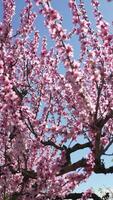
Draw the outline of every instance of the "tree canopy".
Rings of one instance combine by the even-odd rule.
[[[0,150],[0,200],[41,200],[86,199],[90,198],[97,200],[108,199],[108,193],[101,198],[89,189],[84,193],[75,193],[76,187],[89,178],[93,173],[100,174],[113,174],[113,165],[107,167],[106,162],[106,157],[113,154],[108,151],[113,145],[113,36],[110,25],[104,19],[99,9],[99,0],[91,0],[91,4],[93,11],[96,27],[93,28],[87,14],[83,0],[69,0],[68,5],[72,15],[72,20],[73,26],[71,31],[66,30],[63,26],[63,20],[58,11],[53,8],[51,0],[25,0],[25,6],[20,14],[20,24],[16,31],[12,24],[15,12],[16,1],[12,0],[2,0],[3,10],[3,18],[0,24]],[[54,47],[47,48],[48,41],[45,35],[43,38],[36,27],[36,21],[38,15],[43,15],[44,23],[48,30]],[[74,52],[77,46],[71,44],[71,37],[78,37],[80,44],[80,55],[77,60],[74,56]],[[87,154],[81,158],[79,156],[79,150],[85,151],[87,148]],[[61,74],[58,69],[63,65],[65,72]],[[72,152],[77,160],[72,162]],[[37,12],[34,11],[33,5],[36,5]]]

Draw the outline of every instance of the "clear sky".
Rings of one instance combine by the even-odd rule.
[[[104,187],[104,186],[113,188],[113,174],[107,175],[97,175],[93,174],[86,183],[82,184],[77,190],[78,191],[82,191],[90,187],[96,188],[96,189],[100,187]],[[72,25],[71,20],[71,13],[69,9],[68,8],[68,0],[52,0],[52,4],[55,9],[59,10],[59,11],[63,17],[64,21],[63,22],[64,27],[71,30]],[[110,23],[112,23],[113,19],[113,2],[108,3],[107,0],[100,0],[101,7],[100,8],[105,19]],[[41,16],[39,16],[36,22],[36,26],[39,31],[40,31],[40,35],[46,35],[48,38],[48,46],[50,46],[53,44],[49,37],[48,32],[44,27],[43,22],[43,17]],[[24,5],[24,0],[16,0],[16,14],[14,18],[13,23],[14,29],[16,29],[18,27],[19,23],[19,15],[20,11]],[[86,7],[88,14],[89,17],[92,22],[92,26],[95,26],[91,8],[90,0],[85,0]],[[75,58],[78,58],[79,54],[79,44],[77,38],[73,38],[70,42],[75,48]],[[2,19],[2,0],[0,0],[0,19]],[[80,150],[78,153],[79,157],[80,156],[82,155]],[[75,160],[74,155],[73,153],[72,159]]]

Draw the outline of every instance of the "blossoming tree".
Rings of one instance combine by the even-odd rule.
[[[26,6],[22,11],[20,15],[20,25],[16,31],[12,28],[12,20],[15,10],[15,4],[14,0],[3,0],[3,19],[0,23],[0,150],[0,200],[44,200],[79,199],[81,198],[86,199],[91,198],[97,200],[102,199],[88,189],[85,193],[74,193],[76,186],[85,181],[91,176],[92,172],[97,174],[101,173],[106,174],[113,173],[113,166],[106,167],[106,159],[104,159],[113,143],[113,40],[113,36],[110,32],[109,25],[103,18],[99,10],[99,2],[96,0],[91,1],[92,6],[96,23],[96,27],[94,31],[85,11],[84,1],[80,0],[78,4],[73,0],[69,0],[69,8],[72,13],[73,28],[70,32],[64,29],[62,23],[62,18],[58,12],[52,8],[52,1],[48,0],[35,0],[34,2],[26,0]],[[48,49],[46,36],[42,38],[42,42],[40,43],[41,36],[35,27],[35,20],[37,16],[32,7],[36,4],[38,12],[44,16],[44,23],[49,31],[52,40],[54,41],[53,48]],[[79,59],[77,61],[73,55],[73,47],[68,43],[76,34],[79,38],[81,50]],[[65,68],[65,74],[61,75],[58,69],[62,64]],[[87,149],[87,155],[79,158],[79,150],[85,151]],[[78,160],[72,162],[72,152]]]

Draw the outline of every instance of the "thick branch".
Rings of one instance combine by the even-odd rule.
[[[109,167],[110,168],[105,168],[104,163],[103,165],[101,164],[102,165],[97,164],[96,166],[95,164],[94,171],[97,175],[98,174],[103,173],[101,174],[106,174],[113,173],[113,166]]]
[[[77,151],[88,147],[91,148],[92,146],[91,142],[86,142],[88,143],[80,144],[78,143],[73,146],[74,147],[69,148],[69,152],[71,153]]]
[[[70,154],[74,152],[88,147],[91,148],[92,146],[91,142],[83,143],[85,144],[80,144],[78,143],[73,146],[74,147],[69,148],[65,146],[59,146],[52,141],[50,140],[46,141],[41,141],[41,143],[45,146],[52,146],[59,150],[62,150],[60,151],[65,150],[69,152],[67,153],[71,153]]]
[[[31,178],[32,179],[37,179],[37,173],[33,170],[27,171],[29,170],[23,169],[22,171],[22,175],[27,179]]]
[[[65,199],[69,199],[73,200],[80,199],[82,197],[83,193],[74,193],[67,195]],[[102,200],[102,198],[101,198],[97,195],[94,193],[93,192],[90,198],[94,200]]]
[[[58,176],[61,175],[62,175],[69,172],[74,171],[77,169],[81,168],[86,167],[86,159],[83,158],[77,162],[74,163],[67,166],[63,167],[58,175]]]

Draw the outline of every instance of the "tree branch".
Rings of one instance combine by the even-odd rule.
[[[50,140],[46,141],[41,141],[41,143],[45,146],[52,146],[56,148],[57,149],[62,150],[60,151],[65,150],[69,152],[67,153],[71,153],[70,154],[74,152],[88,147],[91,148],[92,146],[91,142],[83,143],[85,144],[80,144],[78,143],[74,145],[74,146],[70,148],[69,146],[69,148],[64,145],[63,146],[59,146],[52,141]]]
[[[59,176],[67,173],[73,171],[77,170],[76,169],[85,167],[87,163],[86,164],[86,160],[87,159],[83,158],[82,159],[72,164],[66,166],[62,168],[58,175]]]
[[[59,146],[52,141],[50,140],[46,141],[41,141],[41,143],[45,146],[52,146],[57,149],[62,151],[63,149],[64,151],[64,148],[60,146]]]
[[[107,123],[109,119],[113,118],[113,110],[111,110],[106,116],[103,120],[102,122],[102,126],[103,126]]]
[[[97,90],[98,92],[97,97],[96,108],[95,109],[94,120],[96,120],[98,115],[99,105],[99,104],[101,93],[103,86],[104,81],[102,81],[101,86],[98,86],[97,84]]]
[[[69,152],[72,153],[74,152],[88,147],[91,148],[92,146],[91,142],[86,142],[88,143],[80,144],[78,143],[73,146],[74,147],[69,148]]]
[[[94,172],[97,174],[101,174],[99,173],[106,174],[113,173],[113,166],[106,168],[103,162],[102,163],[100,159],[100,162],[96,163],[94,168]]]
[[[65,197],[65,200],[68,199],[74,200],[79,199],[82,197],[83,193],[72,193],[68,195]],[[88,197],[94,200],[102,200],[102,198],[101,198],[97,195],[94,193],[92,193],[91,197]]]

